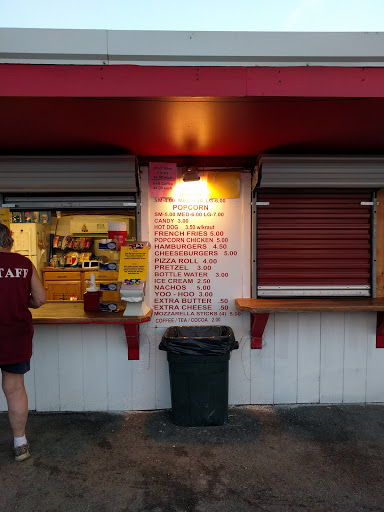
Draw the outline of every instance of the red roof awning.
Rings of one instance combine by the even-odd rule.
[[[233,157],[240,162],[252,162],[259,153],[317,153],[382,154],[384,146],[382,123],[384,111],[384,68],[300,67],[208,67],[97,66],[35,65],[5,64],[0,66],[0,105],[2,121],[0,125],[0,153],[113,153],[130,152],[144,160],[152,156],[183,157],[215,161]]]

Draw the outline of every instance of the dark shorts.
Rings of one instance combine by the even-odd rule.
[[[23,374],[27,373],[30,369],[30,361],[26,361],[26,362],[4,365],[0,365],[0,369],[10,373],[19,374]]]

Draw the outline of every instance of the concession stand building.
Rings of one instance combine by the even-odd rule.
[[[33,313],[35,333],[32,366],[25,379],[32,411],[114,411],[170,408],[170,392],[166,354],[157,348],[166,328],[173,325],[229,325],[241,346],[231,354],[229,377],[230,404],[355,403],[384,402],[384,35],[379,33],[269,33],[0,29],[0,211],[20,242],[37,238],[38,265],[50,302]],[[102,240],[109,237],[104,223],[124,221],[131,246],[147,250],[142,302],[128,289],[130,314],[108,310],[85,313],[83,298],[94,262],[97,283],[117,284],[105,301],[120,308],[124,278],[131,287],[130,274],[118,275],[119,254],[97,252]],[[5,410],[5,399],[0,395],[0,410]]]

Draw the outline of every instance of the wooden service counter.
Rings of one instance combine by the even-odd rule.
[[[293,313],[316,312],[377,312],[376,348],[384,348],[384,298],[348,298],[320,299],[304,298],[306,299],[264,299],[236,298],[235,303],[239,310],[251,313],[251,348],[256,349],[262,349],[262,338],[267,321],[270,313]]]
[[[149,321],[152,315],[152,309],[145,316],[131,317],[123,316],[123,312],[118,313],[90,312],[85,312],[83,301],[55,301],[53,302],[48,302],[40,308],[31,310],[34,325],[57,324],[55,325],[68,324],[120,324],[124,327],[128,348],[128,360],[139,360],[139,325]]]

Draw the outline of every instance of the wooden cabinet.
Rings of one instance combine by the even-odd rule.
[[[117,282],[118,275],[117,271],[86,271],[82,273],[82,293],[85,293],[87,287],[89,287],[86,281],[90,279],[91,273],[95,273],[96,283],[98,287],[101,282],[106,284],[110,283]],[[108,299],[108,301],[118,300],[116,297],[113,299]],[[107,300],[104,297],[103,300]],[[119,291],[119,286],[118,289]]]
[[[105,270],[107,271],[100,270],[90,271],[92,270],[87,270],[81,273],[83,274],[84,280],[89,280],[91,275],[91,273],[95,273],[96,281],[109,282],[113,282],[117,280],[118,278],[118,273],[117,271],[113,271]]]
[[[68,272],[62,271],[52,272],[44,272],[44,285],[47,295],[47,300],[70,300],[71,297],[77,297],[77,300],[83,300],[81,278],[81,272]]]
[[[62,270],[64,271],[53,271],[45,272],[44,275],[44,281],[57,281],[80,280],[81,276],[81,272],[79,271],[66,271]]]
[[[83,298],[81,291],[81,281],[52,281],[47,283],[45,287],[47,295],[47,300],[55,300],[53,301],[62,300],[69,300],[73,297],[77,297],[77,300],[82,300]]]
[[[91,273],[94,273],[96,278],[96,284],[117,282],[118,272],[114,271],[73,271],[75,270],[67,271],[63,270],[61,271],[46,271],[43,278],[48,300],[70,300],[71,297],[77,297],[77,300],[83,300],[83,295],[88,287],[87,280],[90,280]],[[118,283],[116,292],[108,291],[103,292],[103,301],[110,302],[116,302],[120,300],[119,289],[119,283]]]

